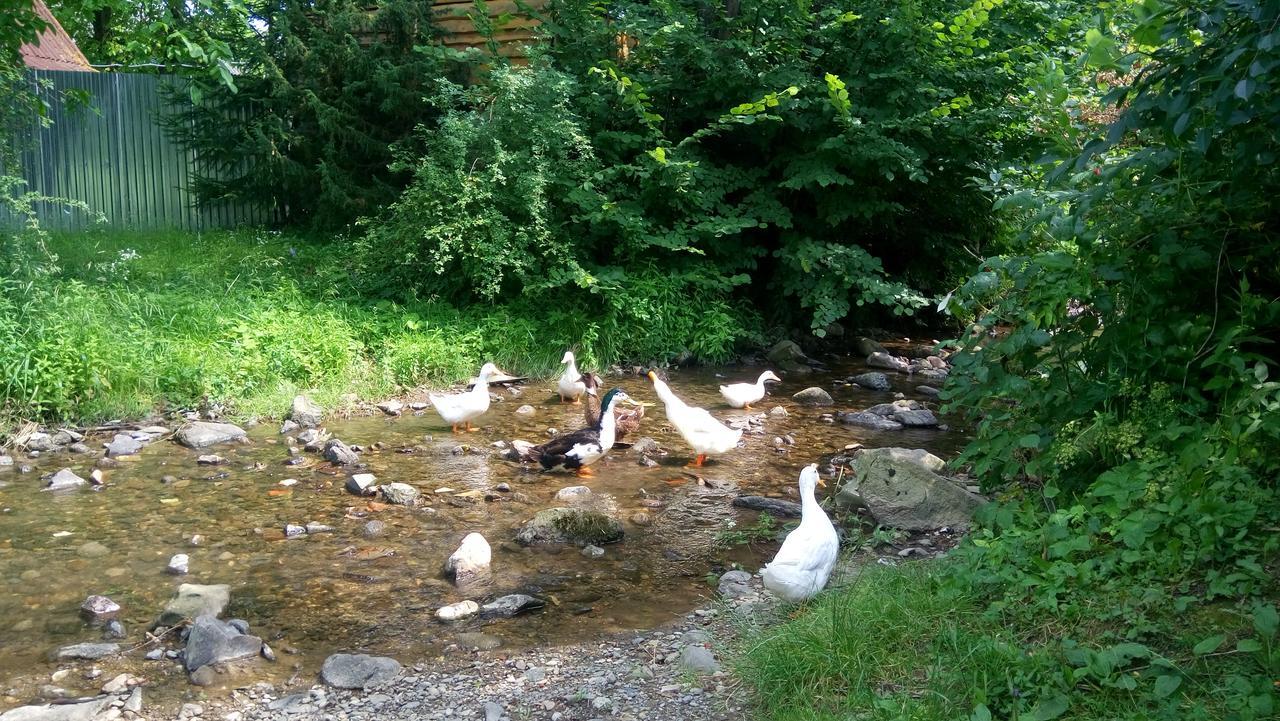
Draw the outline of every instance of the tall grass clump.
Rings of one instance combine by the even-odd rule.
[[[342,241],[305,238],[264,231],[200,233],[94,232],[43,238],[51,262],[39,274],[10,277],[0,298],[0,390],[7,421],[32,418],[77,422],[136,417],[179,408],[216,408],[231,416],[274,415],[287,408],[291,396],[305,389],[326,405],[339,408],[353,395],[368,400],[421,384],[447,384],[472,376],[483,362],[492,360],[511,372],[537,375],[556,370],[565,348],[576,348],[589,363],[664,360],[687,350],[705,359],[726,359],[740,339],[750,335],[751,314],[727,306],[722,300],[681,293],[641,272],[628,299],[611,303],[578,301],[557,304],[526,297],[459,308],[441,300],[370,298],[359,293],[359,268],[345,263]]]

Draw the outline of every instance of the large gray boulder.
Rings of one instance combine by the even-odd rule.
[[[217,444],[244,440],[248,437],[245,430],[232,424],[201,421],[196,421],[188,424],[179,429],[175,435],[178,442],[185,446],[195,449],[200,449]]]
[[[556,507],[539,512],[518,531],[515,541],[524,546],[548,543],[563,543],[581,546],[610,544],[622,540],[625,531],[619,521],[601,512],[578,508]]]
[[[185,619],[193,619],[206,615],[217,617],[224,611],[230,601],[229,585],[223,584],[208,585],[192,584],[181,584],[175,596],[166,605],[157,622],[157,626],[171,626]]]
[[[875,430],[901,430],[903,425],[878,414],[867,411],[836,413],[837,419],[844,424],[868,428]]]
[[[0,721],[92,721],[105,711],[108,705],[115,699],[110,696],[102,696],[77,703],[66,703],[26,706],[17,707],[0,714]]]
[[[323,409],[303,394],[299,394],[293,399],[290,417],[295,423],[304,428],[318,427],[323,418]]]
[[[986,500],[938,473],[946,466],[941,459],[922,449],[880,448],[863,451],[854,459],[849,480],[836,493],[836,505],[866,509],[878,524],[902,530],[923,531],[946,527],[961,529],[968,528],[975,510]]]
[[[261,651],[263,643],[261,638],[243,633],[241,629],[207,614],[196,618],[187,635],[186,647],[183,653],[183,662],[187,672],[193,672],[202,667],[240,659],[256,657]]]
[[[330,655],[323,663],[320,674],[321,680],[326,684],[337,688],[350,689],[364,689],[382,685],[396,678],[401,670],[401,664],[392,658],[358,654],[339,654]]]

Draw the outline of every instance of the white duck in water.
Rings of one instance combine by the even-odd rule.
[[[471,428],[471,421],[488,411],[490,403],[488,388],[489,379],[501,373],[493,363],[487,363],[482,367],[477,381],[471,390],[452,394],[429,394],[429,400],[437,412],[443,419],[451,424],[453,432],[459,432],[459,424],[465,424],[465,430],[470,431],[479,430]]]
[[[773,560],[761,570],[764,586],[786,601],[797,603],[811,599],[824,588],[830,576],[838,554],[839,540],[833,525],[816,500],[815,487],[822,483],[818,475],[817,464],[811,464],[800,471],[799,486],[802,503],[802,519],[800,525],[788,535]]]
[[[648,376],[654,386],[655,391],[665,406],[666,417],[696,453],[696,459],[691,465],[696,467],[703,465],[708,455],[724,453],[736,447],[742,435],[742,430],[733,430],[723,425],[704,409],[687,405],[671,391],[667,384],[658,378],[655,372],[649,371]]]
[[[720,386],[720,393],[731,407],[750,409],[750,404],[757,402],[764,398],[766,391],[765,382],[769,381],[782,382],[771,370],[766,370],[759,377],[756,383],[739,383]]]
[[[586,387],[582,380],[582,376],[577,367],[575,357],[571,351],[566,351],[560,363],[568,365],[559,379],[557,389],[562,402],[578,403],[580,398],[586,391]]]

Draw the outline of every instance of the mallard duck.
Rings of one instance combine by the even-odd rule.
[[[613,447],[616,437],[616,419],[613,406],[620,401],[632,402],[625,392],[615,388],[609,391],[601,402],[602,412],[597,423],[589,427],[558,436],[547,442],[530,450],[529,456],[537,460],[544,470],[575,470],[579,476],[593,476],[588,466],[606,455]]]
[[[809,600],[824,588],[830,576],[838,554],[839,539],[834,527],[816,499],[815,490],[817,485],[825,485],[818,476],[817,464],[811,464],[800,471],[799,486],[802,503],[802,519],[800,525],[789,533],[772,561],[760,571],[764,586],[786,601],[797,603]]]
[[[589,372],[581,375],[587,390],[584,416],[588,427],[596,426],[599,422],[601,417],[601,400],[598,395],[600,380],[596,374]],[[615,441],[620,441],[629,434],[636,432],[645,413],[645,406],[637,404],[633,409],[625,409],[615,405],[616,428]]]
[[[766,391],[765,382],[769,381],[782,382],[771,370],[766,370],[759,377],[756,383],[739,383],[720,386],[720,393],[731,407],[750,409],[750,404],[757,402],[764,398]]]
[[[560,363],[568,365],[559,379],[557,389],[562,403],[579,403],[581,395],[586,391],[586,387],[582,380],[581,375],[577,368],[574,353],[567,350]]]
[[[487,412],[490,404],[488,385],[489,379],[501,373],[493,363],[486,363],[482,368],[476,383],[469,391],[451,394],[429,394],[429,400],[437,412],[443,419],[451,424],[453,432],[459,432],[459,424],[464,424],[467,431],[478,430],[471,427],[472,420]]]
[[[687,405],[673,393],[666,383],[659,379],[654,371],[649,371],[648,376],[654,386],[655,391],[664,404],[667,418],[696,453],[695,461],[689,465],[697,467],[702,466],[709,454],[722,454],[736,447],[742,435],[742,430],[733,430],[723,425],[704,409]]]

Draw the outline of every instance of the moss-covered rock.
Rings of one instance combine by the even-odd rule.
[[[586,509],[558,507],[539,512],[519,530],[515,540],[524,546],[546,543],[565,543],[581,546],[610,544],[622,540],[624,531],[620,522],[604,513]]]

